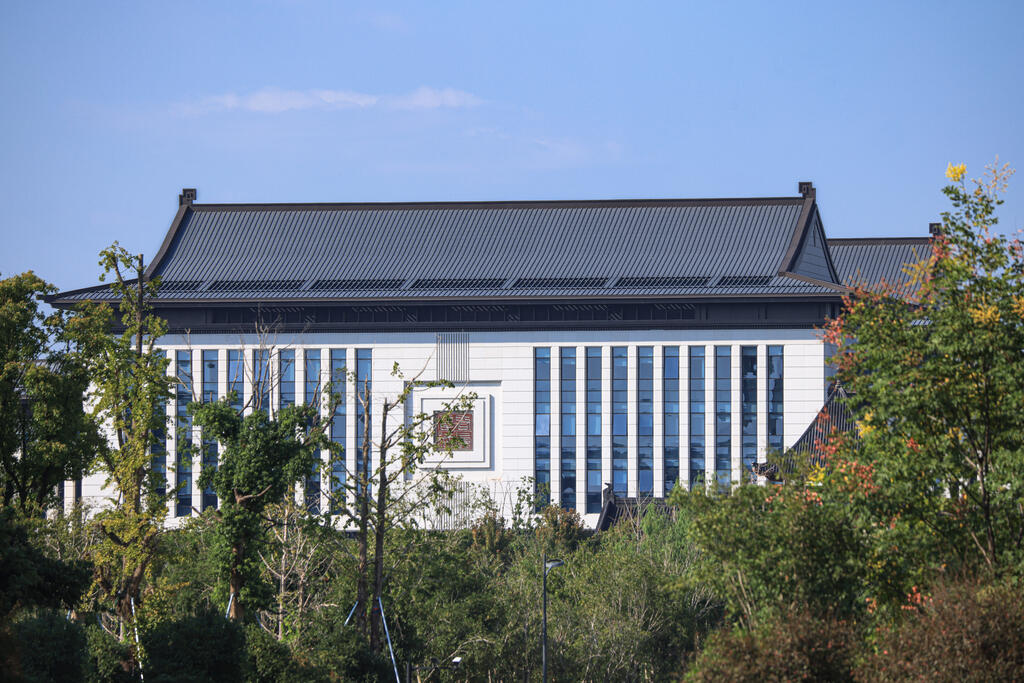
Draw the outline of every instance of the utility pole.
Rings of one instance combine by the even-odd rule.
[[[542,613],[542,672],[543,682],[547,683],[547,602],[546,579],[548,573],[551,569],[565,565],[561,560],[547,560],[546,555],[546,551],[542,555],[542,570],[543,574],[542,583],[542,598],[543,602]]]

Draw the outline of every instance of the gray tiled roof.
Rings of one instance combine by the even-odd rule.
[[[849,286],[861,285],[871,288],[877,287],[883,281],[890,285],[900,285],[909,282],[909,277],[905,271],[907,264],[921,261],[930,254],[929,238],[868,238],[866,239],[828,239],[829,248],[838,273],[843,284]]]
[[[268,300],[387,300],[408,299],[673,296],[692,297],[835,294],[835,287],[781,275],[814,202],[801,197],[756,199],[392,204],[262,205],[188,204],[149,273],[162,278],[160,299],[189,301]],[[58,301],[113,298],[104,286],[58,294]]]

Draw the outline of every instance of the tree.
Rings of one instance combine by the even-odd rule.
[[[767,614],[790,610],[806,610],[815,614],[848,617],[864,612],[865,591],[867,547],[852,520],[844,496],[815,485],[794,482],[779,486],[741,485],[728,494],[707,493],[703,490],[674,490],[671,500],[679,506],[689,542],[699,553],[699,560],[690,569],[691,578],[724,600],[727,612],[747,629],[755,629]]]
[[[341,539],[335,530],[318,524],[314,516],[309,514],[308,506],[298,504],[293,496],[286,495],[282,501],[270,505],[266,511],[269,536],[258,553],[265,573],[271,577],[275,592],[274,607],[260,621],[261,626],[274,634],[279,641],[292,634],[300,638],[309,613],[322,607],[328,585],[326,578],[334,574]]]
[[[263,577],[260,551],[266,542],[266,533],[275,523],[266,516],[268,506],[279,503],[306,477],[315,464],[315,450],[329,447],[316,405],[287,406],[272,416],[260,409],[244,415],[236,410],[233,394],[219,401],[210,403],[191,403],[189,407],[196,424],[204,430],[204,439],[214,439],[224,445],[217,468],[204,468],[199,481],[201,488],[212,487],[221,502],[215,534],[218,543],[214,551],[223,578],[227,580],[229,591],[229,616],[235,620],[243,619],[247,609],[270,606],[273,590]]]
[[[852,392],[851,406],[861,428],[860,449],[838,449],[839,458],[869,469],[873,494],[857,499],[878,546],[899,546],[899,553],[914,555],[918,567],[981,568],[996,572],[1018,567],[1024,556],[1024,310],[1024,244],[997,232],[997,210],[1011,172],[1006,166],[989,168],[986,178],[966,182],[964,165],[950,166],[946,173],[951,182],[944,189],[953,209],[943,214],[942,234],[933,239],[931,249],[911,271],[911,288],[856,289],[846,300],[843,312],[826,329],[826,341],[838,344],[838,376]]]
[[[31,272],[0,280],[0,501],[4,507],[14,506],[29,514],[54,506],[58,487],[67,479],[77,479],[88,469],[102,442],[98,429],[85,410],[83,402],[89,382],[86,358],[75,344],[69,329],[80,322],[73,319],[80,314],[57,311],[47,315],[40,311],[38,298],[56,290]]]
[[[392,397],[384,397],[378,404],[367,382],[359,387],[356,373],[349,373],[349,378],[355,385],[363,436],[358,446],[360,453],[356,476],[342,481],[333,479],[331,507],[340,510],[344,521],[354,525],[357,549],[356,585],[357,627],[368,639],[373,653],[383,652],[380,605],[384,590],[386,543],[391,529],[415,522],[417,513],[428,507],[447,486],[444,472],[435,468],[418,470],[429,456],[436,453],[450,453],[462,443],[458,436],[440,437],[442,431],[454,434],[455,422],[464,411],[471,409],[475,394],[463,394],[448,403],[436,414],[421,412],[407,417],[407,406],[416,390],[439,388],[454,389],[454,384],[447,381],[420,381],[419,374],[407,379],[396,362],[390,375],[403,384],[401,390]],[[379,439],[375,440],[371,422],[375,409],[379,418]],[[420,479],[405,480],[419,471]],[[324,472],[331,472],[329,463]]]
[[[140,590],[156,554],[167,511],[166,496],[159,493],[151,464],[151,450],[156,432],[166,426],[166,417],[159,407],[170,396],[172,381],[166,374],[167,359],[154,352],[154,342],[166,332],[166,323],[152,313],[150,301],[157,291],[158,281],[145,281],[143,256],[132,255],[116,244],[100,253],[101,281],[113,274],[115,280],[109,285],[116,296],[121,317],[119,334],[108,303],[86,303],[84,315],[72,319],[71,333],[88,360],[86,369],[93,384],[88,397],[93,419],[105,426],[112,438],[99,449],[98,464],[110,493],[110,506],[95,516],[102,536],[94,552],[95,582],[102,600],[111,604],[120,620],[123,639],[124,625],[133,618],[133,604],[139,602]]]

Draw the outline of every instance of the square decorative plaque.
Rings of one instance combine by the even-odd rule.
[[[448,413],[441,411],[435,411],[433,415],[434,423],[434,432],[435,446],[440,450],[457,452],[474,450],[473,440],[474,434],[474,417],[472,409],[467,411],[452,411]]]

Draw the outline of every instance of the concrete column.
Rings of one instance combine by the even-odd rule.
[[[627,347],[627,495],[635,498],[638,494],[638,450],[637,446],[638,430],[638,392],[637,388],[638,374],[638,355],[636,346],[630,343]]]
[[[612,367],[612,346],[602,346],[602,358],[601,362],[602,370],[601,376],[602,396],[602,491],[612,480],[612,464],[611,457],[612,439],[611,435],[612,427],[611,415]]]
[[[715,347],[712,343],[705,347],[705,484],[712,491],[717,485],[716,452],[715,445],[715,416],[716,412],[715,393]]]
[[[560,477],[561,467],[560,458],[561,454],[560,431],[561,418],[560,413],[560,347],[550,346],[550,412],[549,423],[550,457],[549,464],[550,486],[550,503],[559,506],[561,502],[561,482]]]
[[[576,406],[577,410],[576,419],[576,476],[576,509],[582,515],[586,514],[587,481],[586,475],[586,346],[576,346]]]

